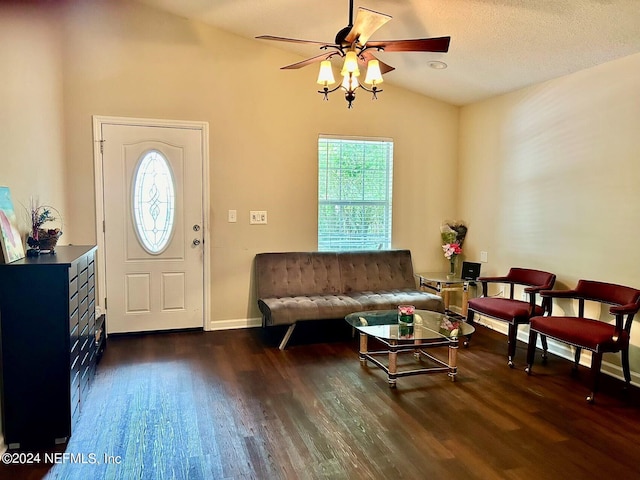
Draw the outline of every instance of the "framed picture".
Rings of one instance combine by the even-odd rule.
[[[2,254],[4,263],[10,263],[25,257],[24,249],[20,233],[17,227],[17,221],[9,189],[8,187],[0,186],[0,242],[2,246]]]

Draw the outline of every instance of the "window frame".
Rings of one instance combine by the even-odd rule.
[[[318,208],[317,245],[319,251],[386,250],[392,249],[393,196],[393,158],[394,142],[392,138],[384,137],[373,137],[319,134],[318,139]],[[332,147],[341,149],[345,146],[353,148],[359,145],[364,149],[361,159],[357,160],[361,162],[359,174],[363,183],[361,190],[362,197],[357,199],[349,198],[343,191],[348,185],[349,181],[344,179],[343,173],[355,171],[348,168],[348,163],[354,163],[354,158],[345,156],[341,153],[338,167],[329,165],[332,160],[327,150]],[[337,228],[333,230],[323,228],[327,221],[323,217],[324,207],[332,205],[339,209],[336,215],[339,219],[349,221],[357,217],[354,211],[360,209],[360,215],[377,215],[381,221],[377,226],[383,230],[377,233],[366,232],[364,225],[353,221],[350,225],[360,230],[359,237],[354,239],[353,234],[345,237],[343,228]],[[374,157],[367,157],[366,148],[368,144],[382,144],[383,161],[378,160]],[[382,192],[366,188],[367,173],[383,183],[382,197],[372,198]],[[339,198],[328,198],[331,171],[333,171],[333,176],[339,178]],[[343,212],[350,207],[355,207],[351,216],[342,217]],[[332,233],[341,236],[334,240],[327,239]],[[383,208],[382,215],[372,212],[377,208]]]

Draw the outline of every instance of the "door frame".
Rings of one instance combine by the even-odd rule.
[[[202,167],[203,209],[203,303],[203,330],[210,330],[211,322],[207,321],[211,316],[211,298],[210,287],[211,283],[210,260],[211,248],[210,233],[210,195],[209,172],[209,126],[207,122],[120,117],[92,115],[94,163],[96,236],[98,249],[96,255],[97,271],[96,316],[107,313],[106,304],[106,277],[105,273],[106,257],[106,247],[104,227],[104,188],[102,142],[102,126],[106,124],[128,126],[183,128],[201,131],[202,139],[202,155],[203,163]]]

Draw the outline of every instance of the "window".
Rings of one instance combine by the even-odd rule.
[[[167,160],[161,152],[153,150],[146,153],[139,162],[134,174],[132,206],[136,232],[142,246],[149,254],[160,254],[168,246],[174,227],[175,201],[175,188],[172,173]]]
[[[391,249],[393,145],[392,139],[379,138],[341,137],[320,135],[318,143],[318,176],[319,180],[318,193],[318,251],[370,250]]]

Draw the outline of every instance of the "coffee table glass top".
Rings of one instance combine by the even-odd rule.
[[[345,320],[356,329],[367,335],[387,340],[424,340],[422,341],[449,339],[454,340],[461,336],[468,336],[474,332],[475,328],[458,318],[436,312],[424,310],[416,310],[414,316],[414,324],[398,323],[398,310],[376,310],[372,311],[355,312],[346,316]]]

